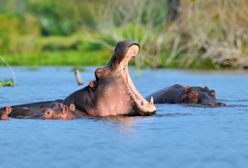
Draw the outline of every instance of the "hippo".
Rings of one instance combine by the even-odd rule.
[[[129,75],[128,68],[128,64],[131,59],[136,57],[140,51],[140,47],[137,43],[129,41],[122,41],[117,43],[116,47],[112,56],[110,60],[106,66],[99,68],[95,69],[95,80],[93,80],[85,87],[72,93],[63,100],[57,100],[58,103],[62,103],[68,107],[72,104],[74,104],[76,109],[80,111],[82,114],[86,114],[91,116],[102,117],[123,115],[126,116],[142,115],[142,116],[155,114],[156,108],[152,101],[147,101],[138,91],[132,81]],[[54,101],[49,101],[45,102],[40,102],[22,105],[12,106],[12,110],[11,117],[21,117],[30,116],[38,114],[42,111],[49,107],[51,103],[54,103]]]
[[[99,116],[104,117],[108,116],[125,115],[151,115],[155,113],[156,109],[152,101],[148,101],[142,97],[134,85],[129,75],[128,70],[128,63],[132,58],[136,57],[140,50],[139,44],[129,41],[122,41],[117,44],[112,57],[108,63],[106,67],[97,68],[95,71],[95,80],[89,83],[89,85],[84,88],[74,92],[64,99],[63,104],[67,105],[74,104],[78,110],[86,113],[91,116]]]
[[[155,92],[148,96],[147,98],[149,97],[153,97],[154,101],[154,103],[159,104],[168,103],[173,104],[178,103],[193,104],[197,104],[204,105],[212,107],[222,106],[226,106],[225,105],[224,103],[216,102],[216,92],[213,90],[209,90],[207,86],[203,87],[193,86],[193,87],[178,85],[180,84],[176,84],[171,86]]]
[[[10,114],[12,110],[10,106],[7,106],[4,111],[0,114],[0,120],[9,120],[9,114]]]
[[[61,99],[56,99],[58,100],[53,100],[41,102],[29,103],[28,104],[16,105],[11,106],[12,111],[11,112],[9,115],[9,117],[13,118],[24,119],[29,118],[38,119],[40,118],[42,113],[45,109],[50,107],[54,104],[58,103],[62,103],[63,100]],[[8,107],[0,108],[0,115],[4,112],[5,108],[9,107],[7,106]]]
[[[81,118],[83,116],[78,112],[76,110],[76,108],[74,104],[72,104],[68,107],[67,105],[62,105],[64,104],[60,103],[50,108],[47,108],[43,113],[42,119],[47,120],[72,120]]]

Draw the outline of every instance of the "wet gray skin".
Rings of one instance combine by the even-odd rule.
[[[225,104],[220,102],[217,102],[216,97],[216,93],[214,90],[210,90],[206,87],[194,87],[184,86],[176,84],[174,85],[155,92],[148,96],[147,99],[151,97],[155,98],[154,99],[154,103],[160,104],[164,103],[168,103],[173,104],[177,103],[196,104],[204,105],[212,107],[225,106]]]

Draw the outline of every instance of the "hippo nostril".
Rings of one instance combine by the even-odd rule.
[[[220,106],[225,106],[227,104],[218,102],[217,105]]]
[[[216,105],[213,103],[208,103],[207,105],[211,107],[215,107]]]

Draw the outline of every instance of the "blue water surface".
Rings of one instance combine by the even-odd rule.
[[[178,83],[183,85],[206,86],[216,90],[218,99],[228,106],[217,108],[197,107],[186,105],[157,105],[157,112],[154,116],[142,117],[110,118],[102,119],[89,117],[71,121],[55,121],[12,119],[8,122],[0,120],[0,168],[44,168],[82,167],[87,168],[95,167],[122,168],[132,167],[153,168],[179,167],[190,168],[217,168],[221,167],[226,168],[247,168],[248,162],[248,72],[199,72],[179,70],[136,70],[131,68],[130,73],[137,88],[144,95],[148,95],[154,91]],[[76,85],[75,79],[70,67],[42,67],[35,71],[29,71],[27,67],[14,67],[17,78],[17,87],[0,87],[0,106],[19,104],[63,98],[72,92],[82,87]],[[85,85],[94,78],[94,67],[88,67],[85,72],[81,72]],[[0,68],[0,78],[8,78],[12,74],[5,68]]]

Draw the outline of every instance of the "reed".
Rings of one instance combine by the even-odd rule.
[[[2,56],[0,56],[0,60],[6,65],[10,72],[12,76],[12,78],[8,79],[1,79],[0,82],[0,87],[5,86],[15,86],[17,82],[16,77],[16,75],[13,69],[12,68]]]

